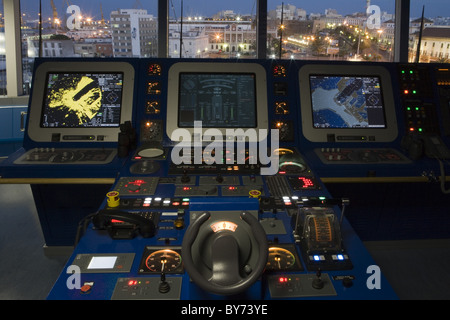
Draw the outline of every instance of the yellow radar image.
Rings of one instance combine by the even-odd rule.
[[[52,113],[53,117],[58,118],[59,126],[80,126],[90,121],[93,117],[97,115],[101,108],[102,104],[102,90],[96,80],[84,75],[71,76],[56,80],[58,84],[49,90],[47,98],[49,111]]]

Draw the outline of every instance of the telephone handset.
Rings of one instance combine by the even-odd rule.
[[[424,144],[424,151],[426,156],[430,158],[442,159],[450,159],[450,151],[449,149],[442,140],[439,136],[425,136],[424,138],[423,136]]]
[[[422,136],[414,135],[405,135],[402,140],[402,147],[407,150],[409,157],[413,160],[419,159],[424,155],[431,159],[439,159],[441,160],[450,159],[450,150],[439,136],[433,135],[426,135]]]
[[[96,229],[106,229],[111,237],[114,239],[131,239],[139,234],[145,238],[154,237],[159,218],[159,212],[143,212],[137,211],[133,212],[110,209],[105,209],[100,211],[93,217],[92,221]]]

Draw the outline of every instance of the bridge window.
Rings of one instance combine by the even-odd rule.
[[[323,1],[309,2],[294,0],[287,2],[279,0],[244,0],[237,2],[201,0],[184,1],[183,14],[181,8],[181,0],[168,0],[168,58],[262,58],[257,52],[258,40],[267,43],[265,53],[266,58],[301,59],[322,59],[368,61],[394,61],[396,41],[396,2],[376,0],[368,1],[343,0],[334,8]],[[6,66],[4,4],[20,3],[20,14],[15,14],[15,19],[20,19],[21,31],[21,43],[15,46],[22,52],[23,94],[29,94],[34,58],[38,56],[85,57],[158,57],[158,3],[165,1],[137,0],[123,5],[127,2],[93,0],[77,5],[69,1],[58,0],[42,1],[42,17],[39,16],[39,0],[0,0],[0,65]],[[442,0],[410,0],[410,15],[401,19],[409,19],[409,33],[401,36],[408,37],[408,61],[415,62],[417,52],[422,52],[419,62],[448,62],[448,49],[450,42],[450,17],[442,16]],[[266,35],[258,36],[258,2],[267,3],[267,23]],[[0,69],[0,95],[7,95],[6,67]],[[433,53],[426,54],[426,42],[437,43]],[[425,5],[422,37],[419,42],[422,9]],[[48,43],[57,47],[58,51],[46,50]],[[42,22],[42,33],[39,37],[40,18]],[[183,33],[179,34],[183,24]]]

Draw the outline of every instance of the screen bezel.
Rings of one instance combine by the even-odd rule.
[[[53,127],[42,127],[41,122],[44,109],[44,104],[45,96],[47,92],[46,87],[48,75],[52,73],[123,73],[122,103],[120,117],[120,123],[132,120],[134,88],[135,72],[133,66],[127,62],[87,61],[80,62],[70,61],[65,62],[61,61],[55,62],[44,62],[36,68],[33,81],[33,92],[30,98],[29,111],[28,128],[27,132],[30,139],[36,142],[118,142],[118,134],[120,131],[120,126],[106,127],[73,127],[69,128]],[[60,136],[59,140],[55,141],[54,136]]]
[[[302,125],[303,134],[306,139],[312,142],[330,142],[330,137],[334,137],[334,142],[392,142],[397,138],[398,132],[391,78],[387,69],[382,66],[364,65],[338,65],[318,64],[304,65],[299,71],[299,82],[301,109]],[[385,127],[339,128],[314,128],[312,101],[312,96],[310,82],[310,76],[318,76],[375,77],[379,78],[384,109]]]
[[[263,141],[267,136],[267,130],[264,135],[262,129],[269,130],[267,107],[267,83],[265,70],[261,65],[254,63],[236,63],[232,64],[228,63],[190,62],[178,62],[171,66],[168,72],[168,92],[172,92],[167,98],[167,109],[166,132],[168,137],[173,141],[183,141],[182,137],[178,135],[171,136],[173,132],[178,129],[186,130],[194,140],[194,127],[178,127],[179,109],[179,96],[180,74],[183,73],[228,74],[254,74],[255,78],[255,88],[256,126],[253,128],[242,128],[244,132],[248,129],[254,129],[258,132],[257,141]],[[227,136],[226,131],[228,129],[235,130],[240,128],[236,128],[214,127],[220,131],[222,137],[221,141],[238,140],[253,141],[253,136]],[[202,140],[207,140],[203,133],[210,128],[206,127],[202,129]]]

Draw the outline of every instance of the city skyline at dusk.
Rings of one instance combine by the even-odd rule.
[[[247,15],[256,15],[256,0],[229,0],[224,2],[205,0],[183,0],[183,16],[198,16],[209,17],[223,10],[231,10],[238,14]],[[119,9],[141,8],[147,10],[149,14],[157,15],[157,1],[133,0],[126,4],[119,0],[97,1],[79,0],[77,1],[70,1],[70,4],[79,6],[82,14],[97,19],[101,18],[100,4],[105,19],[109,20],[110,12]],[[335,9],[338,14],[345,15],[365,11],[366,4],[365,0],[353,1],[355,0],[346,0],[340,1],[338,7],[336,1],[330,0],[321,0],[314,2],[310,2],[299,0],[284,1],[272,0],[268,0],[268,10],[273,10],[282,3],[304,9],[308,14],[313,13],[319,13],[324,14],[326,9]],[[422,6],[425,3],[425,17],[431,17],[442,16],[442,8],[449,5],[447,0],[435,0],[431,1],[417,0],[412,0],[410,17],[415,18],[421,16]],[[39,9],[39,2],[34,0],[21,0],[21,11],[32,19],[37,13]],[[391,0],[371,0],[371,4],[379,6],[381,10],[390,13],[395,13],[395,2]],[[169,16],[179,18],[181,12],[180,8],[181,0],[169,0]],[[64,0],[53,0],[54,4],[59,16],[63,16],[69,2]],[[48,17],[52,15],[52,8],[50,0],[41,0],[43,16]]]

